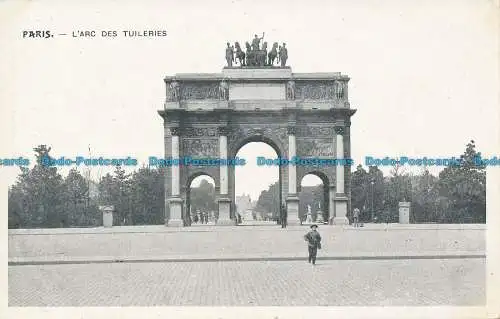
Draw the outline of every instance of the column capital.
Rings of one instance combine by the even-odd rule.
[[[225,136],[229,135],[230,129],[228,126],[220,126],[218,127],[217,128],[217,133],[220,137],[220,135]]]
[[[339,135],[344,135],[345,131],[345,127],[343,126],[335,126],[334,129],[336,134]]]
[[[170,132],[171,135],[174,136],[179,136],[181,135],[181,131],[182,131],[180,126],[175,126],[177,127],[171,127],[169,128]]]
[[[290,135],[296,135],[296,126],[294,125],[288,125],[287,128],[287,134]]]

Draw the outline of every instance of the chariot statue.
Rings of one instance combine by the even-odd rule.
[[[285,67],[288,56],[287,49],[284,42],[282,46],[278,46],[278,42],[274,42],[269,52],[268,51],[268,42],[263,42],[261,48],[261,42],[264,38],[265,33],[263,32],[260,38],[256,33],[251,41],[245,42],[245,52],[240,46],[239,42],[235,42],[233,47],[227,42],[226,55],[227,66],[232,67],[233,63],[238,64],[241,66],[248,66],[259,67],[272,66],[276,63],[280,63],[281,67]]]

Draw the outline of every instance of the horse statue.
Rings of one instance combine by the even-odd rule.
[[[249,66],[254,66],[256,65],[255,60],[255,52],[253,52],[251,46],[249,42],[247,42],[245,43],[246,49],[246,65]]]
[[[264,66],[266,65],[267,51],[267,42],[264,42],[261,50],[258,51],[258,59],[257,57],[258,65],[260,66]]]
[[[241,48],[239,42],[235,42],[235,48],[236,54],[235,58],[238,59],[239,62],[241,66],[242,66],[246,65],[245,61],[245,57],[246,57],[245,53]]]
[[[277,52],[278,44],[277,42],[274,42],[271,50],[268,54],[268,65],[272,66],[273,65],[275,60],[278,56],[278,50]]]

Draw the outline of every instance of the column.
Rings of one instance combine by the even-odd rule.
[[[182,214],[182,207],[183,201],[180,195],[180,168],[178,164],[176,165],[174,164],[170,167],[171,171],[171,195],[168,200],[170,209],[170,216],[167,226],[172,227],[183,227]],[[179,143],[180,127],[174,127],[170,129],[171,133],[171,155],[173,160],[179,160]]]
[[[335,215],[335,186],[334,184],[330,184],[329,187],[328,192],[329,190],[329,218],[328,223],[331,225],[333,225],[333,223]]]
[[[235,221],[231,221],[230,215],[231,201],[228,194],[228,165],[220,165],[220,183],[218,203],[219,205],[219,216],[217,221],[217,225],[235,225]],[[228,159],[227,142],[227,137],[228,131],[227,127],[218,127],[219,143],[219,159]]]
[[[349,224],[347,217],[347,205],[348,199],[345,193],[345,184],[344,175],[345,165],[336,165],[336,176],[335,205],[335,216],[333,220],[334,224],[343,225]],[[345,130],[343,126],[336,126],[335,129],[336,159],[344,159],[344,145],[343,141]]]
[[[228,192],[228,166],[226,165],[220,165],[220,194],[223,195],[227,196]],[[220,159],[227,159],[227,136],[223,135],[219,135],[219,150],[220,154],[219,155]]]
[[[287,204],[287,225],[300,225],[299,212],[299,199],[297,196],[297,183],[296,166],[289,163],[288,168],[288,195],[286,200]],[[296,156],[296,133],[295,126],[290,126],[287,128],[288,138],[288,159],[291,160]]]

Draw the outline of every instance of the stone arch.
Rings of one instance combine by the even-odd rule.
[[[185,175],[185,179],[183,182],[185,188],[188,189],[190,186],[193,180],[198,177],[204,175],[209,177],[213,180],[215,185],[214,184],[216,191],[219,187],[219,177],[218,166],[212,166],[210,167],[191,167]]]
[[[282,142],[277,139],[266,135],[258,134],[237,138],[230,145],[228,154],[229,158],[235,158],[240,150],[246,145],[254,142],[263,143],[271,147],[276,153],[276,157],[286,157],[286,153],[284,153]],[[232,201],[231,213],[231,217],[234,218],[236,213],[235,198],[236,200],[235,187],[235,166],[229,166],[229,194]],[[278,172],[278,178],[280,193],[279,203],[284,203],[287,187],[287,182],[285,178],[286,166],[277,166]],[[245,159],[247,161],[256,161],[258,155],[257,153],[255,158]]]
[[[302,191],[302,181],[306,176],[311,175],[318,177],[321,181],[323,186],[323,198],[321,206],[321,211],[323,211],[323,219],[325,222],[329,220],[332,215],[331,203],[330,180],[327,175],[323,170],[313,169],[308,170],[303,170],[300,175],[298,179],[299,180],[298,187],[298,192],[301,193]],[[303,205],[300,202],[299,205]]]
[[[276,152],[278,157],[282,157],[286,156],[286,149],[282,142],[281,142],[279,138],[274,137],[262,134],[256,134],[250,135],[240,137],[236,139],[229,141],[229,152],[228,154],[230,158],[234,158],[237,154],[240,149],[249,143],[256,142],[261,142],[266,144],[273,148]]]
[[[213,181],[215,194],[219,193],[218,192],[218,175],[214,175],[209,173],[208,174],[209,170],[205,170],[200,168],[198,168],[188,176],[184,188],[184,204],[182,217],[184,226],[189,226],[193,223],[191,216],[191,208],[192,204],[191,199],[191,187],[194,180],[199,177],[204,176],[209,177]],[[216,199],[214,198],[214,204]]]

